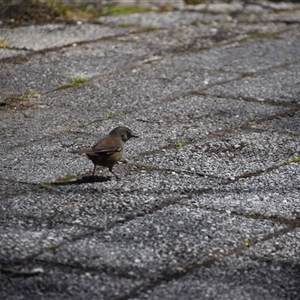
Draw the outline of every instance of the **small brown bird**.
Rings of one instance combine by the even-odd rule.
[[[89,159],[94,163],[93,176],[94,176],[97,164],[104,167],[108,167],[110,172],[117,178],[115,179],[120,179],[120,175],[112,171],[113,166],[119,161],[122,156],[124,150],[124,146],[126,142],[131,138],[137,138],[138,136],[133,134],[132,130],[125,126],[118,126],[109,133],[108,135],[101,139],[90,149],[72,150],[71,153],[80,154],[86,154]]]

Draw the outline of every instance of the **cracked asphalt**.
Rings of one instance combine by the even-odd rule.
[[[16,27],[0,27],[0,39],[7,42],[7,48],[0,48],[0,150],[0,299],[223,299],[300,299],[300,8],[300,4],[253,1],[193,6],[181,6],[169,12],[158,12],[101,18],[96,22],[59,23]],[[100,167],[94,179],[91,175],[93,164],[85,158],[69,154],[71,149],[91,146],[102,136],[118,125],[128,125],[141,138],[128,141],[123,159],[114,169],[123,177],[119,182],[106,170]],[[71,84],[73,78],[86,79],[82,84]]]

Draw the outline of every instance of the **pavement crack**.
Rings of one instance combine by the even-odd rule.
[[[147,291],[152,290],[156,287],[162,284],[166,284],[174,280],[177,280],[202,268],[210,268],[214,264],[223,260],[228,257],[235,255],[235,256],[239,256],[243,254],[247,250],[259,243],[261,243],[282,235],[294,229],[295,228],[291,226],[287,226],[287,227],[280,229],[273,233],[267,234],[260,239],[253,240],[248,242],[242,241],[241,240],[241,244],[234,248],[223,254],[218,253],[218,255],[208,259],[201,261],[201,257],[199,257],[200,263],[195,263],[181,266],[177,268],[177,270],[172,273],[168,271],[162,272],[158,277],[153,279],[149,278],[147,282],[144,282],[143,286],[135,288],[127,294],[120,297],[113,298],[116,300],[125,300],[135,298]]]
[[[22,48],[21,49],[15,48],[17,50],[24,50],[31,51],[28,53],[10,57],[5,57],[1,59],[1,63],[16,63],[21,64],[26,62],[33,57],[37,55],[43,55],[47,53],[55,52],[59,52],[58,51],[66,48],[70,48],[74,47],[74,42],[71,43],[62,45],[63,46],[58,46],[46,48],[39,50],[26,49]],[[141,33],[150,31],[148,30],[150,29],[138,28],[138,29],[125,32],[125,33],[116,34],[111,36],[106,36],[98,38],[92,40],[88,40],[76,41],[76,44],[79,45],[90,44],[105,40],[113,40],[121,37],[128,36],[128,35]]]
[[[164,168],[155,166],[139,164],[129,163],[127,163],[127,165],[132,167],[136,172],[146,172],[144,171],[150,172],[157,171],[165,173],[170,173],[185,174],[195,176],[210,178],[218,179],[222,179],[221,177],[211,174],[204,173],[200,172],[185,170],[169,168]]]
[[[253,128],[253,123],[254,121],[256,125],[260,124],[280,118],[290,117],[292,113],[292,115],[299,111],[300,111],[300,106],[298,105],[297,104],[296,108],[292,108],[286,111],[266,116],[259,119],[254,119],[247,122],[243,124],[238,126],[234,126],[230,128],[221,130],[216,130],[212,132],[211,132],[206,136],[201,138],[200,140],[209,140],[213,139],[217,137],[224,136],[231,134],[239,130],[258,130],[255,128]],[[171,149],[175,149],[179,147],[174,144],[169,144],[153,150],[152,150],[139,153],[135,155],[135,158],[140,157],[142,157],[159,153],[162,151],[165,151]],[[198,138],[197,140],[187,141],[185,143],[183,147],[187,145],[191,145],[195,144],[199,142]]]

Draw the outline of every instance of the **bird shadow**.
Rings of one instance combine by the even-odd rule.
[[[105,176],[84,176],[81,178],[79,178],[75,180],[63,182],[55,182],[50,184],[53,186],[59,186],[74,185],[78,185],[88,183],[105,182],[112,180],[110,176],[103,177]]]

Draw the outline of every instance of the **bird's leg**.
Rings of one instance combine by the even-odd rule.
[[[121,178],[122,177],[118,174],[114,172],[113,173],[112,167],[109,167],[109,171],[115,176],[117,180],[120,180]]]
[[[96,168],[96,164],[94,164],[94,168],[93,171],[92,176],[94,176]]]

